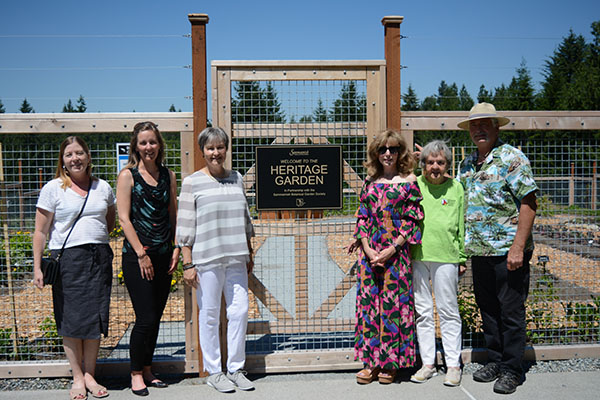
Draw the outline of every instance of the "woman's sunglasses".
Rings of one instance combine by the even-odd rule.
[[[378,153],[381,155],[385,154],[389,149],[390,154],[396,154],[399,152],[400,148],[399,146],[393,146],[389,147],[385,146],[381,146],[383,147],[378,148]]]

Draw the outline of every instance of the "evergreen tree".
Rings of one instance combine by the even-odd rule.
[[[477,94],[477,99],[478,103],[484,103],[482,102],[492,103],[493,93],[486,89],[484,84],[482,84],[479,89],[478,96]]]
[[[575,35],[571,29],[568,36],[564,38],[549,60],[546,61],[544,69],[542,73],[546,80],[542,84],[542,92],[540,98],[540,106],[544,109],[551,110],[564,109],[568,109],[567,104],[573,100],[569,98],[569,88],[574,84],[576,72],[585,61],[586,47],[585,39],[580,35]]]
[[[317,101],[317,106],[313,112],[313,120],[316,122],[327,122],[328,118],[327,110],[324,106],[322,101],[319,97],[318,103]]]
[[[419,102],[416,93],[413,88],[411,84],[409,84],[406,94],[403,97],[404,105],[403,103],[402,109],[406,111],[418,111],[420,108]]]
[[[591,31],[593,38],[592,42],[587,44],[584,56],[584,60],[578,67],[575,72],[573,85],[569,88],[569,93],[565,99],[567,109],[600,110],[600,21],[596,21],[591,24]]]
[[[32,107],[30,103],[28,102],[26,98],[25,98],[22,103],[20,109],[19,109],[21,113],[35,113],[35,111]]]
[[[355,81],[348,81],[343,83],[340,91],[339,98],[334,101],[331,112],[332,120],[336,122],[364,122],[366,119],[366,99],[364,95],[357,92]]]
[[[0,101],[0,113],[5,113],[5,109],[3,104],[1,100]]]
[[[437,101],[439,110],[458,110],[460,109],[459,105],[458,88],[455,82],[451,85],[447,85],[445,81],[442,80],[438,89]]]
[[[168,111],[171,112],[176,112],[176,109],[174,105],[175,104],[171,104],[171,105]]]
[[[80,113],[84,113],[87,109],[86,103],[83,96],[81,95],[80,95],[77,101],[77,107],[76,111]]]
[[[534,110],[535,92],[532,83],[532,79],[524,59],[522,61],[519,68],[517,68],[517,76],[512,78],[511,82],[507,89],[506,110]]]
[[[263,90],[258,81],[237,81],[234,87],[235,96],[232,100],[232,122],[237,123],[253,123],[280,122],[284,122],[284,116],[276,93],[269,81]]]
[[[468,92],[464,84],[463,84],[460,90],[459,95],[459,109],[462,110],[469,110],[473,107],[474,103],[473,99],[472,98]]]
[[[434,96],[429,96],[425,98],[421,104],[420,109],[423,111],[434,111],[438,110],[438,102],[436,97]]]
[[[281,105],[278,99],[277,94],[271,83],[272,82],[267,82],[266,87],[263,91],[264,100],[263,101],[263,107],[265,111],[266,117],[266,122],[280,123],[284,121],[284,116],[281,110]]]
[[[492,102],[497,110],[508,110],[509,104],[508,98],[507,87],[502,83],[501,86],[496,88],[493,95]]]
[[[75,108],[74,108],[71,100],[69,99],[67,103],[68,104],[63,105],[62,113],[73,113],[77,112]]]

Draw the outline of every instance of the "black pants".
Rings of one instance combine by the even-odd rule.
[[[172,252],[161,255],[150,255],[154,270],[154,279],[150,281],[142,278],[136,253],[123,255],[122,261],[124,281],[130,296],[136,316],[136,320],[130,336],[130,355],[132,371],[141,371],[144,366],[151,366],[158,335],[160,322],[170,291],[171,277],[168,273]]]
[[[529,262],[532,256],[532,252],[524,253],[523,266],[514,271],[507,270],[507,256],[472,257],[472,265],[474,289],[476,300],[481,312],[484,335],[488,352],[488,361],[500,363],[501,370],[508,371],[521,375],[522,371],[521,363],[523,358],[526,340],[526,321],[525,302],[528,294],[530,274]]]

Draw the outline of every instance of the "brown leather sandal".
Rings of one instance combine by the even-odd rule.
[[[356,375],[357,383],[360,384],[368,384],[372,382],[373,380],[377,379],[380,369],[380,367],[375,367],[371,368],[367,367],[359,371]]]
[[[397,371],[395,370],[387,369],[383,369],[379,372],[378,377],[378,379],[380,384],[390,384],[394,382],[395,380]]]

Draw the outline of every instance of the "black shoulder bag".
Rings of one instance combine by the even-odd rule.
[[[56,284],[59,278],[60,274],[60,259],[63,253],[65,246],[70,235],[73,230],[76,223],[82,215],[90,193],[92,184],[91,177],[90,179],[90,183],[88,188],[88,192],[85,198],[83,205],[68,234],[59,253],[56,258],[48,257],[43,257],[41,261],[41,270],[43,274],[43,279],[44,285],[51,285]]]

